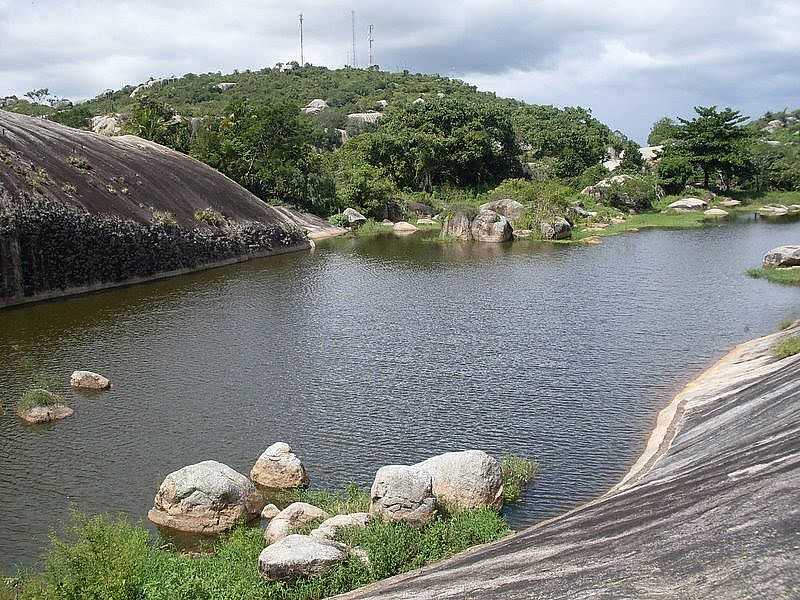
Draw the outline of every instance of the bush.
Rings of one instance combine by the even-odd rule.
[[[64,404],[65,402],[63,398],[45,389],[37,387],[33,387],[25,391],[18,404],[19,410],[24,411],[40,406],[52,406],[58,404]]]
[[[204,209],[200,209],[194,213],[194,219],[199,222],[203,223],[212,227],[222,227],[227,224],[227,220],[223,214],[211,208]]]
[[[541,224],[551,222],[558,217],[564,217],[569,214],[571,201],[575,194],[575,190],[556,181],[535,182],[519,179],[511,179],[505,181],[482,198],[487,201],[510,198],[522,203],[525,207],[523,215],[515,221],[514,226],[518,229],[529,229],[538,234]]]
[[[173,214],[168,211],[157,211],[159,210],[153,212],[152,221],[153,224],[162,227],[168,228],[177,227],[178,224],[176,219]]]
[[[503,490],[503,500],[507,503],[515,503],[522,497],[522,488],[536,477],[539,467],[538,461],[527,459],[522,457],[511,455],[504,455],[501,460],[501,469],[504,489]]]
[[[327,219],[330,224],[337,227],[347,227],[349,224],[349,220],[347,216],[342,213],[339,213],[332,215]]]
[[[603,201],[613,207],[625,211],[632,210],[638,212],[650,210],[658,198],[658,193],[656,183],[649,177],[638,177],[640,178],[627,179],[621,183],[613,183],[607,190],[603,192]]]
[[[580,191],[601,181],[609,177],[610,172],[606,167],[601,164],[588,167],[578,176],[570,180],[570,185],[575,189]]]
[[[775,345],[773,351],[774,356],[780,359],[784,359],[797,354],[800,353],[800,336],[792,336],[784,339]]]
[[[667,194],[678,194],[684,189],[687,183],[692,177],[695,171],[688,157],[667,147],[659,161],[657,169],[658,183]]]

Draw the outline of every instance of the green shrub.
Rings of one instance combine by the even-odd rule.
[[[658,189],[653,179],[649,177],[637,177],[620,182],[614,182],[603,194],[603,201],[613,207],[625,211],[632,210],[638,212],[650,210],[658,198]]]
[[[501,460],[501,470],[503,482],[503,499],[505,503],[515,503],[521,498],[523,487],[534,479],[538,473],[539,465],[537,461],[513,455],[504,455]]]
[[[773,352],[774,356],[780,359],[783,359],[800,353],[800,336],[792,336],[784,339],[773,347]]]
[[[65,402],[63,398],[45,389],[37,387],[33,387],[24,392],[18,404],[18,410],[25,411],[38,406],[52,406],[58,404],[64,404]]]
[[[784,285],[795,286],[800,285],[800,268],[752,268],[747,271],[748,276],[758,279],[765,279],[768,281]]]
[[[67,157],[67,163],[78,169],[87,171],[92,169],[90,164],[86,158],[78,155],[73,154]]]
[[[787,319],[782,320],[778,328],[782,331],[787,329],[793,326],[796,321],[796,320],[791,318],[787,318]]]
[[[158,226],[168,228],[177,227],[178,224],[176,219],[173,214],[168,211],[161,211],[157,210],[153,212],[152,219],[152,223]]]
[[[227,223],[227,219],[222,213],[211,208],[207,208],[205,209],[200,209],[194,213],[194,219],[199,222],[214,227],[224,227]]]
[[[324,510],[332,515],[343,514],[349,514],[357,512],[365,512],[369,511],[370,499],[369,494],[352,482],[341,492],[322,490],[297,489],[277,491],[269,495],[269,501],[280,507],[284,507],[294,502],[306,502]]]
[[[337,227],[347,227],[349,224],[349,220],[346,215],[340,213],[332,215],[327,219],[330,224]]]

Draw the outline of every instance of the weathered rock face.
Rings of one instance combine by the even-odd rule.
[[[610,177],[599,182],[591,186],[588,186],[581,191],[581,194],[593,197],[597,199],[602,199],[603,193],[607,191],[614,184],[621,184],[629,180],[636,179],[632,176],[623,174]]]
[[[348,220],[349,225],[352,227],[357,227],[361,225],[367,221],[366,217],[354,209],[352,208],[347,208],[342,213]]]
[[[276,515],[271,521],[265,532],[265,539],[268,544],[273,543],[285,537],[299,528],[310,523],[317,521],[323,521],[331,517],[326,511],[307,503],[301,502],[296,502],[291,504]]]
[[[305,114],[316,114],[323,111],[329,107],[328,103],[322,99],[314,99],[307,104],[302,110]]]
[[[123,120],[120,114],[110,114],[108,115],[96,116],[91,118],[90,126],[92,131],[101,135],[110,136],[119,136],[122,132]]]
[[[800,580],[800,556],[797,552],[798,511],[797,500],[800,487],[800,465],[796,432],[800,424],[800,354],[780,360],[773,356],[773,346],[784,337],[800,335],[797,323],[789,330],[741,345],[689,385],[662,412],[644,453],[621,483],[602,497],[512,536],[448,560],[347,594],[342,599],[419,600],[478,598],[485,600],[661,598],[734,600],[762,598],[795,598]]]
[[[257,484],[267,488],[276,489],[289,489],[308,486],[310,479],[303,464],[288,444],[281,442],[276,442],[266,449],[258,459],[251,470],[250,478]]]
[[[765,256],[763,260],[763,266],[766,268],[793,267],[800,266],[800,245],[786,245],[770,250]]]
[[[280,509],[274,504],[267,504],[262,510],[261,514],[261,518],[266,520],[270,520],[277,516],[280,512]]]
[[[329,539],[334,539],[340,529],[353,528],[365,528],[368,524],[371,518],[370,513],[351,513],[353,514],[337,515],[325,520],[315,529],[310,534],[311,536]]]
[[[70,378],[70,385],[75,388],[81,389],[102,390],[110,389],[111,385],[110,380],[103,376],[89,371],[74,371]]]
[[[262,578],[268,581],[283,581],[320,574],[348,558],[347,546],[328,540],[310,536],[298,535],[290,535],[264,549],[259,556],[259,571]]]
[[[672,203],[667,206],[667,209],[671,210],[690,211],[696,211],[708,209],[708,203],[704,200],[696,198],[683,198]]]
[[[413,466],[430,473],[432,480],[432,492],[439,503],[451,509],[468,509],[484,507],[499,509],[502,505],[503,486],[500,463],[485,452],[478,450],[446,453],[426,460]]]
[[[153,507],[148,514],[148,518],[157,525],[185,532],[214,534],[229,530],[240,520],[249,521],[258,518],[265,503],[249,479],[226,465],[215,461],[204,461],[175,471],[167,476],[156,494]]]
[[[430,474],[423,470],[413,467],[399,465],[391,465],[379,468],[371,489],[371,501],[370,514],[386,520],[403,522],[416,527],[424,526],[433,518],[436,508],[436,501],[432,492],[432,479]]]
[[[74,410],[63,404],[56,404],[47,406],[37,406],[24,410],[20,410],[17,414],[21,419],[30,424],[41,424],[61,420],[74,414]]]
[[[457,211],[451,216],[446,218],[442,226],[441,236],[452,237],[466,241],[472,240],[471,227],[471,220],[468,214],[463,211]]]
[[[556,240],[569,239],[572,234],[572,227],[568,221],[562,217],[558,217],[551,222],[540,224],[540,231],[542,239],[549,240]]]
[[[728,198],[721,201],[720,200],[720,205],[725,206],[723,207],[730,208],[735,207],[741,205],[741,201],[733,199]]]
[[[488,210],[493,211],[505,217],[513,224],[515,220],[519,219],[522,215],[525,209],[524,205],[519,202],[512,199],[500,199],[482,204],[479,208],[479,212]]]
[[[508,219],[493,211],[481,211],[472,222],[470,228],[471,235],[474,240],[479,242],[496,243],[507,242],[513,238],[513,229]]]

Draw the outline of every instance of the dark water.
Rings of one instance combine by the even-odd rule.
[[[288,441],[304,459],[316,487],[338,487],[352,480],[367,486],[379,465],[410,462],[452,449],[481,448],[498,455],[508,451],[539,458],[543,467],[540,478],[510,515],[513,526],[520,527],[598,495],[618,481],[640,452],[658,411],[682,385],[733,344],[774,330],[783,318],[800,317],[798,290],[748,278],[742,273],[773,246],[799,241],[800,225],[761,222],[690,231],[645,232],[608,239],[596,247],[518,243],[504,246],[436,244],[421,237],[328,241],[311,254],[273,258],[171,280],[0,313],[0,391],[7,410],[0,420],[0,571],[34,563],[45,547],[48,531],[61,527],[71,504],[87,512],[122,512],[143,519],[162,478],[172,470],[200,460],[217,459],[245,473],[265,447],[278,440]],[[52,426],[26,428],[13,415],[13,405],[36,370],[58,377],[76,415]],[[94,370],[113,378],[115,389],[102,395],[81,396],[66,389],[70,372],[78,367]]]

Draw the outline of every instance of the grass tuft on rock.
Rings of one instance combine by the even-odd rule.
[[[791,267],[789,268],[752,268],[747,271],[748,276],[758,279],[765,279],[771,282],[785,285],[800,286],[800,267]]]
[[[792,336],[785,338],[773,347],[773,352],[774,356],[780,359],[784,359],[797,354],[800,353],[800,336]]]
[[[65,404],[64,399],[46,389],[37,387],[32,387],[23,394],[18,404],[19,411],[26,411],[36,407],[45,406],[53,406],[59,404]]]
[[[537,476],[539,465],[537,461],[513,455],[504,455],[501,460],[501,471],[503,482],[503,499],[504,503],[514,503],[519,501],[522,495],[522,489]]]

